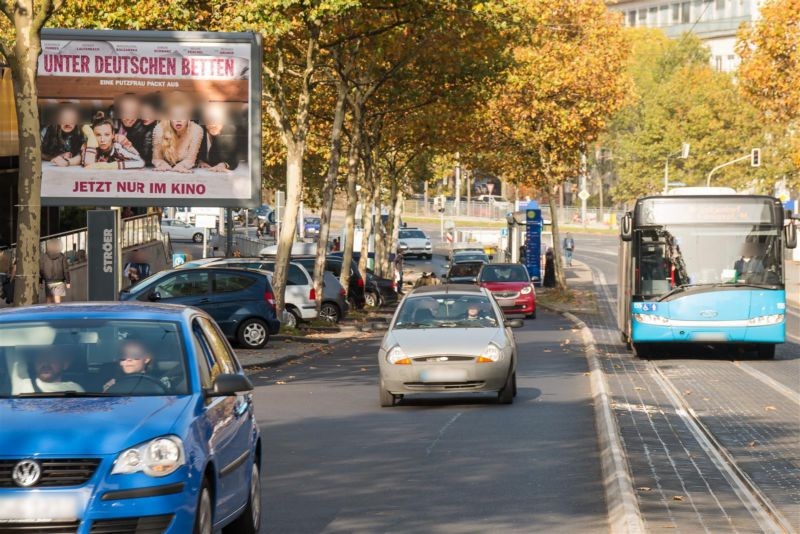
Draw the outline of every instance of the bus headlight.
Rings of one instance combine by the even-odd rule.
[[[747,326],[762,326],[779,324],[784,321],[784,314],[775,314],[769,315],[756,317],[752,318],[747,321]]]
[[[671,324],[671,320],[665,317],[651,314],[634,314],[633,316],[636,321],[644,324],[662,326],[668,326]]]

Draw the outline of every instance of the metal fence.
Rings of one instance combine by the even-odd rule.
[[[268,239],[251,237],[240,234],[234,234],[232,239],[234,251],[238,250],[241,254],[242,257],[258,257],[262,249],[268,246],[275,244],[275,240],[271,238]]]
[[[154,241],[162,241],[169,251],[171,247],[169,237],[161,232],[160,225],[160,214],[149,214],[128,218],[122,220],[119,238],[123,249]],[[66,232],[45,236],[40,239],[40,249],[43,254],[46,249],[46,243],[51,240],[58,240],[61,244],[61,250],[65,252],[70,263],[85,261],[88,241],[87,227]],[[8,247],[12,254],[15,252],[15,243]]]

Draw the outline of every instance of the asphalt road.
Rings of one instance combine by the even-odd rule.
[[[556,315],[543,313],[515,332],[518,345],[518,396],[513,406],[496,405],[494,395],[409,397],[393,408],[378,407],[376,352],[379,339],[349,342],[283,367],[254,375],[256,408],[265,442],[264,496],[265,532],[309,533],[322,532],[607,532],[606,514],[586,361],[568,322]]]

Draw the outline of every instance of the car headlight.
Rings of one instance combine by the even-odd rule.
[[[784,322],[784,314],[773,314],[775,315],[770,315],[755,317],[748,320],[747,323],[748,326],[761,326],[778,324]]]
[[[492,363],[496,362],[500,360],[502,356],[502,351],[498,346],[493,343],[489,343],[484,351],[482,355],[478,356],[477,361],[479,363]]]
[[[404,352],[398,344],[388,351],[386,358],[390,364],[403,365],[410,365],[411,363],[410,359],[406,356]]]
[[[407,243],[403,241],[399,241],[398,244],[399,247],[406,248],[408,247]]]
[[[521,294],[526,295],[531,293],[532,291],[532,287],[530,286],[524,286],[520,291]]]
[[[172,473],[185,463],[185,455],[182,440],[176,436],[163,436],[122,452],[118,456],[114,463],[112,474],[129,474],[141,472],[153,477],[162,477]]]
[[[431,248],[431,242],[429,241],[425,243],[425,247],[427,248]]]
[[[651,314],[634,314],[633,316],[636,321],[645,324],[663,326],[669,326],[671,323],[670,319],[665,317]]]

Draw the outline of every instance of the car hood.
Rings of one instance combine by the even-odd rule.
[[[481,286],[486,288],[492,291],[519,291],[526,286],[530,287],[530,283],[524,282],[481,282]]]
[[[400,346],[408,357],[413,357],[432,354],[465,355],[475,356],[481,353],[491,341],[501,346],[505,345],[503,329],[499,328],[437,328],[435,329],[396,329],[391,332],[384,342],[384,346],[387,350],[396,345]]]
[[[129,447],[150,439],[170,432],[192,401],[193,396],[148,396],[144,397],[51,398],[22,398],[0,399],[0,441],[3,445],[0,456],[61,455],[100,455],[115,454]]]

